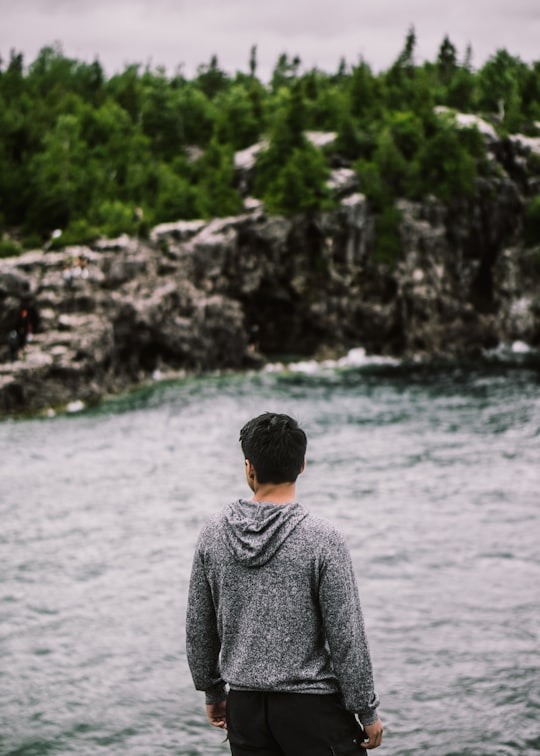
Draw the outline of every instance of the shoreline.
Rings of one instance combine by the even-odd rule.
[[[42,408],[35,411],[26,411],[0,416],[0,423],[11,420],[46,419],[77,414],[97,407],[106,409],[108,403],[125,400],[129,396],[156,389],[160,386],[174,385],[185,381],[208,380],[230,376],[246,377],[250,375],[265,374],[279,375],[285,379],[294,377],[303,378],[332,379],[336,374],[357,373],[368,376],[403,377],[421,379],[444,372],[450,375],[457,371],[466,375],[480,372],[489,374],[500,371],[517,370],[534,370],[540,372],[540,349],[532,348],[520,341],[510,345],[502,345],[480,357],[469,359],[449,357],[394,358],[377,355],[367,355],[362,347],[354,348],[342,357],[334,360],[324,359],[298,359],[293,356],[286,360],[268,361],[259,368],[231,369],[217,369],[197,373],[184,370],[157,372],[139,383],[128,386],[122,390],[86,400],[75,398],[66,403]]]
[[[0,262],[0,416],[29,414],[79,401],[88,404],[146,383],[155,374],[203,374],[218,370],[260,369],[279,355],[297,355],[302,361],[338,360],[361,346],[365,354],[392,360],[475,360],[500,347],[533,350],[540,347],[540,266],[540,249],[524,248],[516,229],[512,244],[506,233],[495,237],[489,225],[479,228],[475,218],[507,213],[507,226],[514,218],[515,190],[499,195],[482,184],[477,195],[463,203],[459,212],[431,198],[419,203],[401,202],[401,253],[394,265],[377,259],[374,246],[376,219],[364,195],[352,194],[336,210],[288,217],[268,215],[260,205],[243,215],[197,222],[183,221],[154,228],[149,240],[127,237],[98,241],[91,247],[70,247],[58,252],[35,250]],[[8,335],[22,323],[25,336],[31,335],[23,361],[9,361]],[[66,276],[66,267],[75,261],[85,261]]]

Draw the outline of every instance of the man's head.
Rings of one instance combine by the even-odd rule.
[[[240,432],[240,442],[245,458],[250,462],[254,469],[259,483],[271,483],[275,484],[295,482],[303,468],[307,444],[306,435],[295,420],[287,415],[267,412],[249,421],[244,426]]]

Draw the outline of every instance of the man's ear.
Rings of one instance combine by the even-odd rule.
[[[255,469],[250,461],[246,459],[245,461],[246,469],[246,475],[249,480],[254,480],[255,478]]]

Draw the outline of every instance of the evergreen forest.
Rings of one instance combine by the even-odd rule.
[[[392,66],[377,74],[364,59],[350,65],[343,59],[337,71],[304,70],[300,58],[281,54],[268,81],[263,83],[257,76],[257,48],[246,52],[246,72],[226,73],[215,56],[189,80],[178,70],[174,75],[133,64],[108,78],[98,60],[89,64],[65,57],[60,44],[44,47],[29,65],[14,49],[0,65],[0,256],[46,244],[88,243],[101,235],[113,237],[123,232],[144,236],[159,222],[233,215],[244,209],[234,165],[234,153],[264,140],[265,148],[258,154],[252,195],[262,200],[269,213],[288,214],[333,208],[337,200],[326,184],[331,168],[347,166],[358,172],[360,190],[367,195],[384,228],[395,223],[395,199],[401,197],[416,199],[431,193],[446,201],[473,192],[476,177],[491,175],[497,168],[489,158],[482,136],[475,127],[458,129],[451,111],[479,114],[491,123],[501,137],[513,133],[540,135],[540,61],[528,65],[501,48],[475,71],[470,48],[460,55],[448,37],[443,38],[435,61],[419,63],[415,60],[416,35],[411,27]],[[305,136],[308,131],[336,132],[334,143],[319,149]],[[530,200],[530,215],[540,224],[539,196]],[[436,106],[447,106],[449,115],[438,115]],[[59,240],[55,239],[54,229],[63,230]]]

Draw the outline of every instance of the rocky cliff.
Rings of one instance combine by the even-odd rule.
[[[354,179],[345,170],[332,178],[343,199],[335,211],[289,218],[268,216],[259,203],[247,201],[245,215],[207,222],[187,221],[155,227],[147,241],[124,238],[56,252],[38,250],[0,261],[0,413],[32,412],[74,401],[92,402],[160,374],[258,367],[275,355],[335,356],[362,345],[368,352],[403,357],[479,357],[485,349],[517,341],[540,346],[540,248],[526,249],[521,241],[523,207],[527,196],[538,191],[540,181],[522,170],[528,152],[540,146],[517,139],[498,142],[489,136],[491,157],[500,164],[499,178],[479,181],[474,196],[446,205],[431,197],[420,203],[400,201],[400,254],[392,264],[379,261],[375,253],[375,220],[365,196],[354,192]],[[26,318],[23,328],[30,336],[23,350],[9,344],[9,334],[21,327],[21,312]]]

